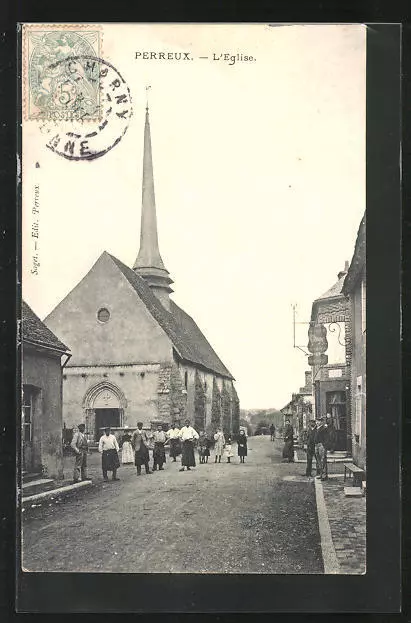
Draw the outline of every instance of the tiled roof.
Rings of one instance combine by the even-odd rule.
[[[206,368],[219,372],[223,376],[233,378],[231,374],[221,361],[193,319],[171,300],[171,311],[177,322],[186,345],[190,348],[193,357]]]
[[[57,338],[55,334],[45,325],[24,300],[22,302],[22,336],[23,342],[28,341],[55,349],[64,352],[69,351],[69,348]]]
[[[357,235],[353,258],[349,267],[343,286],[343,293],[347,294],[352,291],[363,268],[366,262],[366,215],[364,214],[359,227]]]
[[[114,256],[110,255],[111,258],[137,293],[153,317],[167,334],[180,357],[185,360],[230,379],[234,378],[221,361],[209,343],[192,318],[188,315],[171,300],[170,311],[167,311],[151,290],[144,279]]]
[[[335,297],[342,295],[342,290],[345,278],[345,272],[341,277],[332,287],[314,301],[318,301]]]

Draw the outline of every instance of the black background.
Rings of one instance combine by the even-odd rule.
[[[16,592],[19,612],[61,613],[66,612],[186,612],[242,613],[259,612],[342,612],[397,613],[400,607],[400,497],[399,493],[401,396],[400,323],[400,241],[403,240],[403,269],[408,269],[408,252],[405,245],[410,240],[409,205],[410,113],[404,104],[401,121],[400,83],[400,29],[398,25],[371,24],[368,28],[367,51],[367,465],[369,476],[367,484],[367,574],[363,576],[281,576],[253,575],[240,576],[95,574],[21,574],[15,560],[15,545],[20,529],[15,523],[15,457],[17,369],[20,363],[16,356],[16,317],[19,307],[16,289],[16,253],[20,253],[15,185],[17,84],[16,21],[47,22],[82,21],[175,21],[353,22],[400,21],[404,18],[396,3],[385,4],[365,2],[326,3],[304,2],[304,6],[285,3],[254,3],[246,8],[232,2],[209,3],[194,7],[189,3],[174,3],[160,9],[151,3],[133,5],[117,0],[115,4],[101,6],[90,2],[77,11],[74,2],[56,5],[50,2],[9,2],[9,27],[0,33],[0,43],[4,57],[1,66],[3,108],[8,110],[7,121],[2,123],[1,164],[0,288],[0,317],[2,424],[0,435],[0,475],[2,479],[1,564],[1,604],[8,613],[6,620],[23,616],[14,614]],[[402,232],[400,204],[400,135],[402,121],[403,125],[403,189],[408,195],[408,203],[403,199]],[[404,605],[409,604],[409,562],[404,558]],[[406,312],[409,293],[403,289],[403,330],[408,329]],[[405,515],[403,546],[409,543],[410,523]],[[404,51],[409,50],[410,32],[407,25],[403,31]],[[404,451],[410,419],[403,416],[403,447]],[[410,62],[408,54],[403,57],[403,75],[408,77]],[[409,484],[409,467],[404,460],[403,473],[404,486]],[[403,352],[410,353],[408,331],[403,339]],[[336,213],[336,233],[343,214]],[[403,96],[407,97],[408,82],[404,80]],[[43,614],[36,618],[42,621],[49,618]],[[403,496],[408,501],[408,490],[404,489]],[[79,534],[79,540],[88,536]]]

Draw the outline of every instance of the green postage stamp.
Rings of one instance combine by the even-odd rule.
[[[76,24],[62,25],[27,24],[23,26],[23,113],[25,119],[59,121],[95,119],[99,116],[99,102],[100,96],[99,81],[90,79],[89,72],[79,71],[80,64],[74,61],[79,58],[90,57],[101,58],[101,29],[96,25],[80,25]],[[73,63],[68,62],[73,58]]]

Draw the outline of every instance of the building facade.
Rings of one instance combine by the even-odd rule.
[[[69,350],[44,324],[23,300],[22,305],[22,427],[21,439],[22,443],[22,473],[37,473],[56,479],[63,479],[62,431],[63,427],[62,408],[62,380],[63,368],[70,358]]]
[[[350,367],[351,379],[351,390],[349,398],[351,407],[352,455],[355,463],[365,469],[366,465],[366,218],[364,214],[358,231],[354,253],[343,287],[343,294],[347,297],[351,315],[352,336],[350,348],[347,352],[347,359]]]
[[[280,410],[283,415],[283,421],[282,425],[285,426],[285,423],[288,419],[293,426],[295,438],[296,436],[301,443],[304,439],[304,433],[307,429],[309,420],[313,417],[313,410],[312,375],[311,371],[305,371],[305,382],[304,386],[300,387],[299,391],[292,394],[292,400]]]
[[[182,420],[187,416],[198,429],[212,430],[221,425],[228,432],[237,432],[239,424],[239,403],[232,376],[192,318],[170,298],[172,281],[159,252],[149,116],[147,108],[145,121],[140,248],[132,269],[104,251],[89,272],[44,321],[70,345],[74,356],[65,369],[63,415],[65,426],[71,429],[84,420],[88,436],[97,440],[104,426],[133,428],[139,420],[147,427]]]
[[[350,368],[347,359],[347,351],[350,347],[351,339],[351,309],[342,290],[348,267],[347,261],[344,270],[338,273],[338,281],[327,291],[313,302],[310,325],[308,350],[313,354],[309,357],[309,363],[312,367],[312,371],[315,417],[321,417],[330,416],[336,431],[336,450],[351,451],[351,429],[349,396],[350,382]]]

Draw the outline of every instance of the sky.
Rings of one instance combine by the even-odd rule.
[[[46,139],[38,121],[23,121],[23,296],[42,320],[81,279],[105,249],[131,267],[139,249],[143,139],[146,86],[150,85],[149,102],[160,252],[174,282],[173,300],[193,317],[235,379],[242,408],[282,408],[304,382],[304,371],[309,369],[304,353],[293,347],[293,304],[297,305],[297,322],[309,322],[312,301],[333,286],[346,260],[351,261],[358,227],[365,209],[365,26],[356,25],[307,25],[272,27],[265,25],[135,25],[104,24],[99,27],[102,35],[101,57],[113,64],[127,81],[133,100],[133,113],[127,133],[113,150],[93,161],[69,161],[45,148]],[[31,237],[33,197],[36,184],[39,189],[38,275],[32,274],[33,241]],[[135,59],[138,51],[190,51],[192,62]],[[230,63],[212,58],[224,53],[250,55],[256,60]],[[296,344],[306,346],[308,325],[297,324]]]

